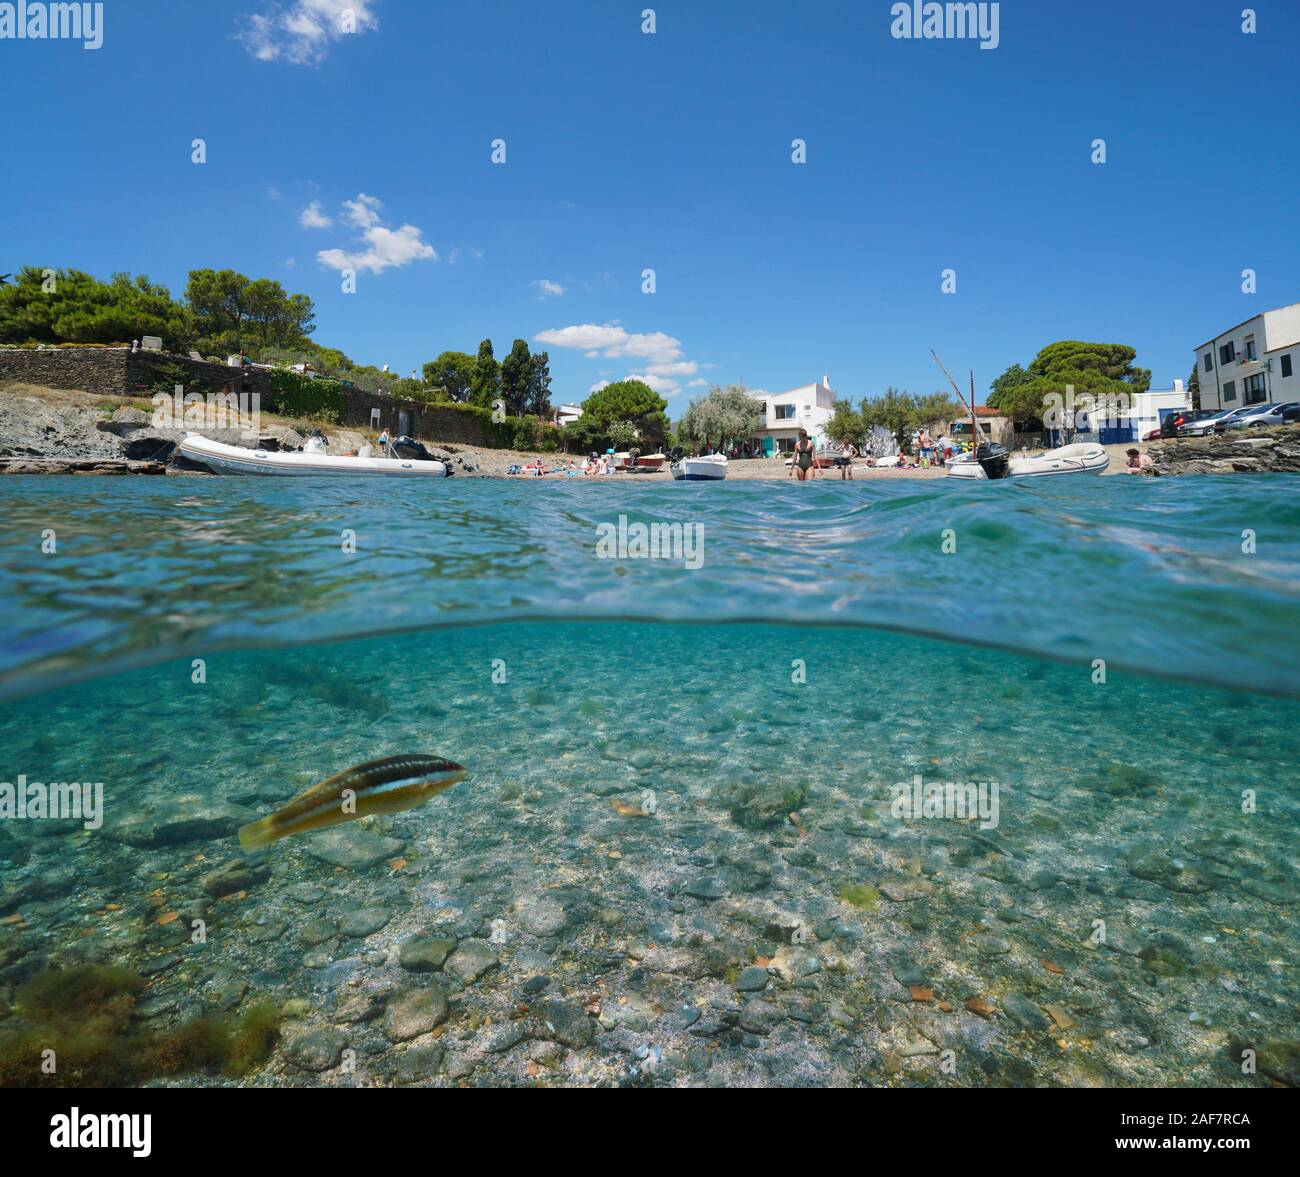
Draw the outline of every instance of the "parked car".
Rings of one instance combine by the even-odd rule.
[[[1235,423],[1258,406],[1242,406],[1213,419],[1213,431],[1217,434],[1225,433],[1228,429],[1235,427]]]
[[[1300,409],[1300,402],[1261,404],[1251,406],[1249,410],[1240,412],[1238,416],[1228,423],[1228,428],[1239,429],[1283,424],[1285,420],[1282,414],[1283,410],[1291,408]]]
[[[1141,440],[1147,442],[1157,440],[1162,436],[1162,427],[1158,427],[1148,431],[1142,435]]]
[[[1300,404],[1295,404],[1284,407],[1280,412],[1285,424],[1300,424]]]
[[[1184,410],[1178,412],[1170,413],[1163,418],[1160,429],[1160,437],[1171,438],[1181,435],[1184,427],[1216,415],[1214,410]]]
[[[1177,435],[1181,437],[1192,437],[1207,436],[1219,431],[1219,426],[1229,418],[1236,415],[1241,409],[1231,409],[1213,412],[1178,427]]]

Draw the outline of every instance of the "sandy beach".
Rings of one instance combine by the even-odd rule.
[[[119,409],[133,409],[151,413],[153,406],[147,397],[106,398],[81,391],[56,389],[10,381],[0,386],[0,459],[24,460],[10,472],[30,472],[39,462],[96,461],[105,464],[102,470],[78,471],[87,473],[108,472],[112,461],[120,458],[120,445],[113,433],[101,428]],[[511,466],[524,467],[540,460],[548,470],[563,470],[571,461],[580,466],[585,455],[499,449],[421,438],[428,445],[455,458],[457,476],[508,478]],[[781,458],[736,459],[729,464],[728,481],[795,479]],[[860,460],[853,465],[853,480],[884,481],[943,478],[947,472],[941,467],[902,469],[870,467]],[[260,418],[263,433],[297,449],[313,423],[263,413]],[[332,453],[348,453],[375,440],[372,434],[350,428],[320,425]],[[1107,447],[1112,462],[1106,474],[1124,474],[1126,444]],[[653,484],[671,479],[666,465],[660,473],[617,477],[620,481]],[[817,470],[816,480],[844,481],[838,469]],[[544,475],[543,482],[563,479],[562,473]],[[165,447],[165,431],[159,431],[160,446]]]

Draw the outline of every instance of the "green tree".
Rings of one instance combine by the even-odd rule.
[[[860,413],[854,410],[851,401],[837,399],[834,404],[832,415],[825,428],[826,435],[834,441],[841,443],[858,443],[862,441],[868,429]]]
[[[500,375],[491,340],[486,338],[479,345],[469,402],[490,409],[500,393]]]
[[[986,400],[988,406],[1003,410],[1005,400],[1012,395],[1015,388],[1028,383],[1034,379],[1033,375],[1017,363],[1012,365],[991,383],[990,390]]]
[[[200,343],[206,352],[217,354],[272,348],[288,348],[304,344],[314,328],[314,303],[304,294],[288,295],[278,281],[267,279],[251,279],[233,270],[200,269],[189,272],[186,297],[193,316]]]
[[[634,426],[644,446],[657,447],[662,444],[668,433],[669,423],[666,414],[667,402],[641,380],[629,379],[607,385],[591,393],[583,405],[583,420],[589,419],[597,430],[604,431],[615,421],[626,421]]]
[[[1062,341],[1045,346],[1026,369],[1032,378],[1006,389],[997,407],[1015,421],[1017,428],[1030,429],[1041,426],[1044,416],[1053,404],[1067,405],[1071,396],[1076,408],[1113,403],[1122,409],[1131,395],[1146,391],[1150,386],[1151,371],[1133,366],[1137,350],[1126,345]]]
[[[548,415],[551,409],[550,394],[551,377],[549,367],[549,352],[542,352],[531,355],[525,398],[525,412],[540,417]]]
[[[1201,407],[1200,394],[1199,363],[1194,363],[1188,382],[1188,390],[1191,408],[1195,411],[1199,411]]]
[[[748,393],[744,386],[732,384],[725,389],[714,385],[705,397],[692,401],[678,425],[678,435],[680,442],[704,449],[711,443],[724,450],[733,442],[746,440],[757,428],[764,412],[762,404]]]
[[[434,360],[423,364],[423,375],[425,383],[435,390],[432,398],[462,403],[469,399],[476,369],[476,358],[464,352],[444,351]],[[436,390],[443,390],[443,395],[437,395]]]
[[[0,343],[127,343],[146,334],[162,337],[165,346],[175,351],[189,344],[195,328],[188,310],[173,299],[166,287],[151,283],[146,275],[115,274],[107,283],[78,270],[45,271],[37,267],[22,267],[13,282],[0,287]]]
[[[528,396],[528,386],[531,374],[531,357],[526,340],[516,339],[509,354],[501,361],[499,378],[500,396],[504,401],[507,414],[518,416],[523,413]]]

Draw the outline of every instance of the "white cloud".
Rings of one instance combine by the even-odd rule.
[[[670,396],[682,390],[677,378],[697,376],[701,365],[684,357],[680,341],[662,332],[630,333],[617,324],[583,324],[540,332],[534,337],[536,341],[552,346],[583,350],[588,358],[629,358],[643,361],[638,372],[629,374],[629,378],[641,379],[657,392]]]
[[[609,385],[610,381],[601,379],[603,380],[598,381],[589,388],[589,394],[597,391]]]
[[[317,256],[319,263],[341,271],[347,269],[377,273],[389,268],[402,266],[417,260],[438,260],[438,253],[423,238],[423,230],[407,223],[394,230],[381,224],[378,209],[383,208],[380,200],[360,193],[355,200],[344,201],[344,220],[362,230],[356,240],[363,248],[355,251],[336,248],[318,251]]]
[[[382,202],[376,198],[360,192],[355,200],[343,202],[343,216],[348,223],[362,229],[369,228],[379,223],[380,219],[378,210],[382,208]]]
[[[566,289],[563,285],[547,279],[533,281],[532,285],[540,290],[542,297],[559,297],[564,295]]]
[[[303,209],[299,218],[300,225],[305,228],[317,229],[330,228],[333,224],[333,219],[325,213],[319,200],[314,200]]]
[[[272,4],[262,13],[248,16],[237,37],[252,56],[263,61],[284,61],[291,64],[317,65],[326,57],[332,44],[346,36],[360,34],[377,29],[378,21],[374,11],[374,0],[283,0]]]
[[[666,396],[670,396],[681,391],[680,386],[676,381],[658,376],[651,372],[632,373],[628,375],[628,379],[640,380],[656,392]]]

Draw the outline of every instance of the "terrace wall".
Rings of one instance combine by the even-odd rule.
[[[78,390],[107,398],[139,395],[180,382],[189,391],[225,391],[260,395],[265,411],[275,411],[268,370],[256,368],[239,369],[166,353],[135,352],[125,347],[54,347],[46,348],[0,348],[0,381],[12,380],[59,389]],[[344,386],[341,425],[371,431],[373,409],[379,409],[377,430],[386,429],[393,435],[404,432],[423,439],[479,446],[501,446],[502,440],[487,414],[460,407],[425,403]]]

